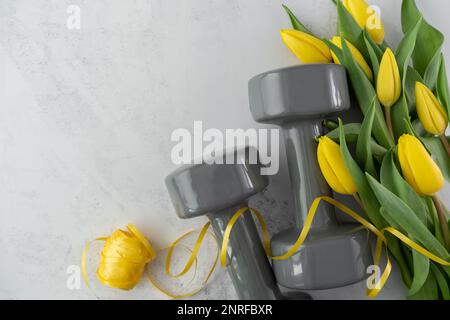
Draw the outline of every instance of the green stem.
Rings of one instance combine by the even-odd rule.
[[[439,198],[437,195],[436,195],[431,196],[431,197],[434,203],[438,216],[441,227],[445,245],[446,249],[450,252],[450,234],[446,218],[446,214]]]
[[[392,138],[394,138],[394,134],[392,122],[391,109],[391,107],[384,107],[385,113],[385,119],[387,126],[389,132]]]
[[[442,134],[440,137],[440,139],[449,157],[450,157],[450,145],[445,134]]]
[[[326,120],[323,120],[323,126],[327,128],[329,130],[334,130],[338,128],[339,126],[337,122],[333,120],[328,119],[324,119]]]
[[[430,228],[430,231],[432,231],[436,237],[439,242],[445,247],[445,244],[440,226],[439,220],[437,214],[436,207],[435,209],[434,203],[431,197],[425,197],[426,204],[428,208],[428,211],[430,215],[432,228]]]

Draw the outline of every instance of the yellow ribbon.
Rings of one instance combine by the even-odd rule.
[[[101,252],[101,259],[96,273],[98,280],[103,284],[115,288],[126,290],[132,289],[140,280],[148,264],[152,262],[156,257],[157,253],[149,242],[134,225],[128,223],[127,227],[128,231],[120,230],[116,230],[108,237],[101,237],[89,242],[83,251],[81,264],[83,277],[86,284],[90,288],[86,267],[86,257],[91,243],[95,241],[104,241],[105,244]],[[197,270],[197,256],[203,241],[207,233],[213,237],[219,247],[218,241],[214,234],[207,231],[211,223],[206,223],[201,230],[199,234],[192,250],[181,244],[181,241],[194,233],[196,231],[189,231],[177,238],[171,245],[158,251],[168,251],[166,260],[165,269],[167,275],[174,278],[178,278],[184,275],[195,265],[194,278]],[[211,276],[217,264],[219,254],[218,249],[213,264],[199,288],[187,293],[181,294],[174,293],[164,288],[156,282],[149,272],[147,272],[147,277],[157,290],[172,298],[177,299],[189,297],[194,295],[203,290]],[[173,251],[177,246],[181,246],[192,253],[181,272],[174,274],[171,273],[170,268]]]
[[[324,196],[317,198],[312,202],[303,227],[295,243],[285,254],[278,256],[273,256],[271,251],[269,235],[267,226],[261,213],[253,208],[244,207],[235,212],[226,226],[220,251],[217,252],[212,266],[200,287],[190,292],[182,294],[173,293],[159,285],[147,271],[147,277],[157,290],[170,297],[176,299],[190,297],[204,289],[212,274],[220,257],[220,264],[226,267],[227,259],[227,250],[230,236],[234,225],[243,214],[249,211],[256,217],[262,229],[263,245],[267,255],[274,260],[286,260],[296,253],[306,239],[311,227],[320,202],[324,201],[334,206],[357,221],[364,227],[376,235],[377,239],[374,257],[374,265],[379,265],[383,248],[385,249],[387,262],[382,274],[374,288],[368,289],[366,293],[368,297],[376,297],[382,289],[389,277],[392,270],[392,266],[389,256],[386,238],[384,234],[387,232],[396,237],[406,245],[435,262],[445,266],[450,266],[449,262],[435,255],[412,240],[394,228],[388,227],[380,230],[358,214],[343,204],[330,197]],[[94,241],[106,241],[101,253],[101,260],[97,272],[97,277],[100,282],[111,287],[127,290],[132,288],[139,282],[146,267],[150,263],[156,258],[157,254],[148,240],[132,224],[127,225],[128,231],[116,230],[111,236],[98,238],[88,243],[85,248],[82,255],[82,272],[85,283],[89,286],[88,276],[86,270],[86,257],[90,244]],[[181,244],[182,240],[192,235],[194,231],[187,232],[180,236],[169,246],[158,251],[167,251],[165,270],[166,274],[173,278],[178,278],[186,274],[195,265],[194,279],[197,268],[197,255],[207,233],[213,237],[219,247],[217,238],[207,230],[211,223],[207,223],[202,227],[192,250]],[[190,256],[183,269],[179,272],[174,274],[170,269],[173,252],[178,245],[191,252]]]
[[[273,256],[270,247],[270,243],[267,226],[260,212],[252,208],[244,207],[238,210],[232,217],[226,227],[223,239],[220,256],[220,262],[222,266],[226,266],[227,258],[227,249],[230,235],[234,225],[240,216],[249,210],[257,219],[262,229],[264,249],[267,255],[274,260],[286,260],[296,253],[304,242],[309,232],[319,205],[322,200],[334,206],[354,219],[367,229],[377,236],[377,240],[374,258],[374,264],[378,266],[380,262],[383,247],[385,248],[387,261],[385,268],[380,278],[373,289],[367,289],[366,295],[372,298],[377,296],[387,281],[392,270],[392,266],[387,248],[387,241],[384,234],[387,232],[391,234],[407,245],[412,249],[420,253],[433,261],[445,266],[450,266],[449,262],[437,256],[413,241],[395,228],[387,227],[381,230],[377,229],[374,225],[343,204],[328,196],[322,196],[316,198],[312,203],[309,210],[302,229],[297,240],[294,244],[285,254],[278,256]]]

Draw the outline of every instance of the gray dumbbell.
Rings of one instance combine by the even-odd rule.
[[[166,177],[166,185],[177,214],[181,218],[191,218],[203,215],[207,215],[218,239],[222,241],[225,229],[232,215],[239,209],[247,206],[247,199],[253,195],[262,191],[268,184],[268,178],[260,174],[261,165],[257,162],[252,164],[249,160],[250,148],[234,152],[235,164],[202,164],[183,166]],[[256,226],[251,215],[246,213],[239,218],[235,224],[229,239],[228,256],[228,271],[240,299],[252,300],[257,299],[267,300],[278,299],[284,299],[280,292],[268,259],[261,243]],[[307,294],[303,296],[298,295],[297,298],[308,298]],[[250,152],[258,153],[254,149]]]
[[[256,122],[276,124],[282,127],[285,139],[286,151],[295,207],[296,228],[282,231],[272,239],[271,247],[273,255],[281,255],[291,247],[297,238],[302,227],[312,201],[318,196],[332,194],[318,166],[316,137],[322,134],[322,118],[350,109],[350,103],[345,70],[342,66],[330,64],[316,64],[299,66],[270,71],[252,78],[249,82],[250,109]],[[294,289],[325,289],[343,286],[362,280],[366,277],[366,267],[371,264],[371,257],[367,231],[352,225],[339,225],[335,219],[334,209],[326,203],[320,205],[309,235],[303,245],[294,256],[287,260],[273,261],[273,267],[278,283],[283,286]]]

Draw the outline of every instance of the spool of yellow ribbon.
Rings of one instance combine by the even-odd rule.
[[[86,245],[82,255],[82,272],[85,283],[89,286],[89,282],[86,267],[86,257],[90,244],[95,241],[104,241],[105,243],[100,256],[100,262],[96,274],[98,279],[101,283],[110,287],[126,290],[132,289],[140,280],[148,264],[152,262],[157,256],[157,252],[150,243],[134,225],[128,223],[127,230],[116,230],[108,237],[103,237],[97,238]],[[172,274],[170,270],[171,260],[174,249],[178,246],[184,246],[180,242],[195,232],[193,231],[187,232],[179,237],[169,246],[158,251],[168,251],[166,259],[165,271],[167,275],[174,278],[178,278],[186,274],[195,265],[194,278],[196,273],[197,256],[201,246],[207,233],[211,235],[219,248],[216,236],[207,231],[211,223],[207,223],[202,228],[195,242],[193,249],[186,249],[191,252],[189,258],[182,271],[176,274]],[[213,264],[200,287],[187,293],[180,294],[172,292],[164,288],[155,281],[151,274],[147,272],[148,278],[155,288],[161,292],[172,298],[178,299],[192,296],[196,294],[204,288],[211,276],[216,266],[218,259],[218,249]]]
[[[384,270],[373,289],[367,289],[367,296],[373,298],[379,294],[389,277],[392,269],[392,265],[388,254],[385,232],[390,233],[411,248],[435,262],[444,266],[450,266],[449,262],[437,256],[413,241],[395,228],[389,227],[380,230],[348,207],[332,198],[323,196],[315,199],[311,205],[303,227],[296,242],[285,254],[278,256],[273,256],[271,252],[269,235],[267,226],[261,213],[257,209],[244,207],[235,212],[226,226],[220,251],[220,264],[225,267],[227,262],[227,249],[231,232],[236,221],[245,213],[249,211],[256,217],[262,229],[263,243],[267,256],[275,260],[287,260],[297,252],[306,239],[312,224],[320,202],[324,201],[334,206],[357,221],[377,237],[376,247],[374,257],[374,264],[379,265],[383,247],[386,251],[387,262]],[[101,254],[101,260],[97,272],[97,276],[100,282],[111,287],[127,290],[131,289],[139,282],[146,267],[150,263],[156,258],[157,252],[146,238],[141,234],[137,228],[127,224],[128,231],[120,230],[115,231],[110,237],[97,238],[93,241],[106,241]],[[174,249],[178,246],[184,246],[180,242],[195,232],[190,231],[180,236],[169,246],[158,251],[167,250],[165,269],[166,274],[171,277],[176,278],[183,276],[197,263],[197,256],[210,224],[206,223],[202,228],[192,250],[187,248],[191,253],[189,258],[181,272],[175,274],[170,271],[171,261]],[[175,299],[193,296],[204,289],[214,270],[219,257],[218,249],[213,264],[204,280],[202,286],[190,292],[182,294],[173,293],[159,285],[148,272],[147,274],[149,279],[156,289],[170,297]],[[86,255],[91,242],[86,245],[82,255],[82,271],[85,282],[89,285],[86,269]],[[214,234],[209,233],[215,240],[219,249],[219,245]]]

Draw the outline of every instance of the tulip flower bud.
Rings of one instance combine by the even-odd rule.
[[[307,33],[301,31],[288,29],[290,30],[281,30],[281,35],[282,39],[286,45],[298,59],[299,59],[304,63],[328,63],[332,61],[332,58],[330,50],[324,42],[317,38]]]
[[[448,125],[448,117],[444,109],[441,104],[435,96],[430,89],[420,82],[416,82],[415,87],[416,108],[420,120],[422,124],[426,131],[432,134],[437,135],[443,135]]]
[[[366,28],[371,37],[377,44],[381,44],[384,40],[385,33],[383,24],[378,13],[373,9],[363,0],[343,0],[344,7],[346,8],[353,17],[358,24],[362,29]]]
[[[321,171],[327,182],[334,191],[342,194],[351,195],[356,193],[357,189],[350,173],[346,166],[338,144],[336,143],[328,137],[324,136],[319,139],[319,144],[317,152],[318,160]]]
[[[373,75],[372,71],[370,67],[365,60],[363,56],[357,48],[352,44],[348,41],[346,39],[346,44],[347,44],[351,52],[353,57],[363,70],[366,74],[369,79],[371,80],[373,79]],[[336,45],[338,47],[342,49],[341,37],[336,36],[332,38],[332,43]],[[338,58],[334,53],[335,52],[331,51],[331,54],[335,63],[340,65],[340,62]]]
[[[398,147],[398,155],[403,175],[408,182],[419,195],[432,195],[440,190],[444,185],[444,179],[441,170],[433,160],[419,139],[411,135],[405,134],[399,138]]]
[[[401,92],[401,82],[400,75],[397,62],[392,50],[388,48],[385,52],[383,56],[381,61],[377,80],[377,95],[380,101],[384,106],[388,108],[392,106],[399,99]]]

